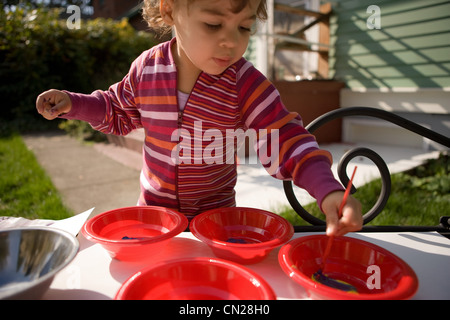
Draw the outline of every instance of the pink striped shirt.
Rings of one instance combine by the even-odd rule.
[[[96,91],[89,95],[69,93],[72,100],[72,111],[63,118],[85,120],[95,129],[108,134],[125,135],[137,128],[144,128],[143,167],[140,178],[141,186],[140,205],[155,205],[174,208],[186,214],[196,214],[212,208],[235,205],[236,163],[235,152],[227,154],[227,133],[253,130],[259,134],[265,130],[269,130],[266,143],[259,137],[257,148],[261,159],[269,157],[261,152],[263,147],[278,151],[277,156],[271,155],[276,161],[262,162],[272,177],[284,180],[293,180],[296,185],[307,190],[321,204],[324,197],[332,191],[344,189],[333,177],[330,169],[331,155],[318,147],[315,138],[304,129],[299,115],[286,110],[276,89],[252,64],[243,58],[219,75],[200,74],[182,113],[179,108],[177,97],[177,70],[170,49],[174,39],[144,52],[132,63],[130,70],[123,80],[113,85],[106,91]],[[232,141],[232,150],[236,150],[236,141]],[[276,149],[272,143],[278,143]]]

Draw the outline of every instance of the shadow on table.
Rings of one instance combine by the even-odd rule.
[[[101,293],[89,290],[77,289],[60,290],[60,289],[50,289],[45,293],[44,299],[49,300],[111,300],[111,298]]]
[[[393,243],[391,242],[364,236],[363,234],[358,234],[359,239],[378,245],[398,256],[412,267],[418,277],[419,283],[419,288],[413,299],[424,299],[428,300],[433,299],[447,299],[450,288],[450,278],[446,276],[450,262],[450,256],[434,252],[440,249],[442,251],[442,247],[450,249],[450,244],[437,243],[409,234],[398,234],[408,242],[414,241],[406,246],[399,243]],[[430,234],[429,237],[443,237],[438,234]]]
[[[199,241],[183,238],[173,238],[161,252],[151,256],[147,260],[132,262],[134,261],[121,261],[114,259],[111,260],[110,267],[110,273],[113,278],[119,282],[123,283],[136,272],[143,269],[159,263],[163,261],[166,261],[183,258],[200,257],[215,257],[208,246]]]

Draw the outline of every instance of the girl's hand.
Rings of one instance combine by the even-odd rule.
[[[36,101],[36,109],[42,116],[48,120],[52,120],[58,117],[59,115],[70,112],[72,107],[72,103],[70,98],[65,92],[53,89],[52,89],[39,95]]]
[[[342,191],[336,191],[327,195],[322,202],[322,208],[326,216],[326,222],[327,226],[326,231],[327,235],[341,236],[349,232],[357,231],[361,229],[363,225],[362,208],[361,203],[356,199],[350,195],[348,197],[346,203],[343,208],[341,217],[338,217],[338,211],[343,198],[344,192]]]

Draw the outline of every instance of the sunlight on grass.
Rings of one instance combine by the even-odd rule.
[[[29,151],[19,135],[13,135],[0,138],[0,216],[13,216],[22,217],[30,219],[46,219],[57,220],[66,218],[74,215],[71,211],[63,205],[60,195],[54,186],[52,182],[38,163],[33,153]]]
[[[450,156],[442,153],[438,159],[433,159],[420,166],[403,173],[391,174],[392,188],[390,196],[386,206],[380,214],[371,222],[366,225],[424,226],[431,226],[438,225],[440,216],[449,215],[450,199]],[[371,209],[375,203],[380,193],[381,185],[381,180],[377,179],[363,186],[359,187],[354,195],[363,205],[363,214]],[[285,207],[275,211],[288,220],[295,226],[310,225],[301,218],[289,207]],[[324,220],[324,215],[319,209],[316,203],[303,206],[307,211],[320,219]]]

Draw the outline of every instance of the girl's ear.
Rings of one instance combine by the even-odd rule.
[[[172,0],[161,0],[160,3],[160,14],[163,21],[168,25],[172,25],[174,24],[173,13],[174,5],[174,1]]]

